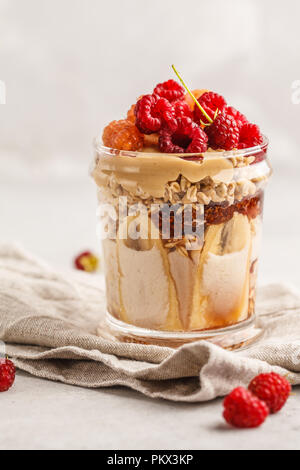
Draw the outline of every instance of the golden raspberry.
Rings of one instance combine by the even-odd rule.
[[[136,151],[142,149],[144,144],[144,137],[139,131],[132,121],[126,120],[113,121],[104,129],[102,139],[103,137],[103,144],[108,147],[121,150]]]
[[[135,125],[136,119],[135,112],[136,104],[133,104],[127,113],[127,120],[128,120],[134,123]],[[139,101],[143,96],[142,94],[138,99],[137,101]]]
[[[195,103],[191,97],[187,92],[184,98],[187,103],[192,111],[193,109],[194,111]],[[192,90],[193,95],[194,95],[197,100],[206,92],[208,92],[208,90],[204,89],[194,89],[196,90]]]
[[[135,105],[136,104],[132,105],[127,114],[127,120],[128,120],[133,123],[135,124],[136,119],[135,114]]]

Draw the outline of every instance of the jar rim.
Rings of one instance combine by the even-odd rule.
[[[114,155],[132,157],[138,157],[154,155],[156,156],[161,155],[162,157],[173,158],[180,158],[184,159],[186,158],[190,159],[202,157],[209,156],[210,159],[218,159],[222,157],[227,158],[245,157],[250,156],[254,156],[262,152],[266,153],[269,144],[269,140],[267,136],[263,135],[263,140],[262,144],[247,148],[243,149],[236,149],[228,151],[224,150],[210,150],[206,152],[202,153],[170,153],[133,151],[125,150],[120,150],[104,146],[102,143],[102,139],[99,137],[94,140],[94,149],[98,152]]]

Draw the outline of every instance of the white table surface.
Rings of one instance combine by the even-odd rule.
[[[95,390],[88,390],[43,380],[18,372],[15,385],[9,392],[1,394],[0,449],[296,449],[300,450],[300,388],[295,389],[286,407],[278,415],[270,417],[260,429],[241,431],[227,428],[222,419],[222,400],[201,404],[178,404],[160,400],[151,400],[124,388]],[[39,182],[25,178],[0,180],[0,207],[1,221],[0,242],[16,240],[27,249],[44,258],[54,265],[69,268],[74,255],[87,248],[96,249],[95,220],[95,195],[92,183],[83,177],[76,180],[53,180],[43,177]],[[286,173],[282,167],[270,185],[266,200],[264,240],[260,268],[260,283],[284,281],[292,283],[300,288],[299,270],[298,266],[300,251],[299,237],[300,229],[300,218],[296,213],[299,193],[297,173]]]

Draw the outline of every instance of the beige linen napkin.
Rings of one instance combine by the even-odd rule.
[[[176,350],[164,347],[114,342],[97,336],[95,332],[105,310],[105,300],[99,277],[86,274],[58,272],[16,246],[2,245],[0,249],[0,339],[6,343],[7,353],[13,357],[17,367],[33,375],[70,384],[92,388],[118,386],[127,386],[153,398],[162,398],[176,401],[195,402],[210,400],[225,395],[235,386],[246,385],[257,373],[275,371],[287,375],[293,384],[300,384],[300,294],[285,285],[271,285],[259,290],[257,311],[260,315],[259,324],[264,330],[264,336],[252,348],[238,352],[229,352],[207,342],[199,342],[186,345]]]

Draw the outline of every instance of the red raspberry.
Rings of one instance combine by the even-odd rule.
[[[158,114],[160,116],[161,120],[161,128],[165,128],[174,131],[177,129],[177,122],[175,112],[173,105],[171,105],[169,101],[164,98],[159,98],[156,103],[154,112]]]
[[[198,101],[210,117],[213,119],[217,108],[219,112],[223,112],[226,106],[226,102],[224,98],[220,95],[216,93],[212,92],[207,92],[202,94],[198,100]],[[194,111],[194,118],[195,122],[199,123],[201,119],[201,121],[205,123],[209,123],[208,122],[204,115],[198,107],[199,106],[195,106]]]
[[[209,139],[209,145],[214,149],[218,149],[231,150],[238,147],[239,137],[240,132],[237,124],[234,118],[229,115],[219,114],[211,125],[207,126],[205,129]]]
[[[144,95],[137,103],[135,108],[136,124],[137,128],[144,134],[150,134],[158,132],[163,128],[168,128],[174,131],[177,126],[174,108],[167,99],[157,97],[156,95]]]
[[[103,143],[105,146],[120,150],[137,151],[142,149],[144,144],[144,137],[139,131],[134,123],[126,119],[127,120],[112,121],[109,125],[105,127],[102,137]]]
[[[0,362],[0,392],[4,392],[10,389],[14,383],[16,370],[14,365],[13,362],[7,359],[1,359]]]
[[[231,107],[227,106],[224,111],[224,114],[231,115],[236,121],[240,129],[243,125],[248,123],[248,121],[246,117],[240,112],[233,107]]]
[[[168,81],[161,83],[156,86],[154,90],[154,94],[166,99],[170,102],[183,98],[185,91],[184,89],[179,83],[172,79],[168,80]]]
[[[225,98],[217,93],[210,91],[208,91],[200,96],[199,101],[200,105],[205,104],[211,109],[215,111],[217,109],[222,112],[225,107],[227,104]]]
[[[271,413],[276,413],[283,407],[287,400],[290,394],[291,390],[291,386],[289,382],[283,377],[275,373],[271,373],[267,374],[261,374],[254,378],[248,387],[251,392],[261,400],[265,402],[269,409]]]
[[[204,124],[208,124],[209,123],[206,117],[205,116],[197,106],[195,104],[193,116],[194,120],[197,124],[200,124],[202,121]],[[208,107],[204,102],[202,105],[202,107],[211,119],[212,120],[214,120],[215,115],[215,111],[214,111]]]
[[[231,392],[225,399],[223,404],[224,408],[223,417],[232,426],[240,428],[252,428],[260,426],[266,419],[269,413],[268,408],[266,404],[243,387],[238,387]]]
[[[146,134],[150,134],[159,131],[161,127],[161,120],[159,116],[155,116],[153,111],[157,102],[157,98],[153,95],[145,95],[137,101],[135,108],[136,124],[138,128],[142,133]]]
[[[159,147],[162,152],[169,153],[204,153],[207,149],[207,136],[203,130],[198,126],[188,117],[184,117],[177,120],[178,126],[176,132],[173,132],[169,130],[161,130],[159,138]]]
[[[249,148],[259,145],[261,145],[263,141],[263,137],[258,126],[255,124],[247,123],[245,124],[244,124],[240,130],[240,134],[238,148],[242,149]]]
[[[176,118],[180,118],[187,117],[191,118],[193,117],[193,113],[185,100],[180,100],[173,103]]]

